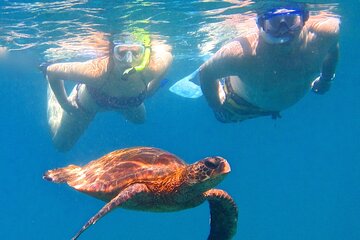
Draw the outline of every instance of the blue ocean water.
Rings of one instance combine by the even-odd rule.
[[[1,31],[0,46],[6,46],[11,50],[7,58],[0,60],[0,150],[1,156],[0,181],[1,185],[0,210],[0,239],[70,239],[83,224],[103,206],[103,202],[75,191],[65,185],[53,184],[43,180],[42,175],[46,170],[71,164],[84,164],[113,150],[133,146],[152,146],[164,149],[176,154],[190,163],[207,156],[218,155],[225,157],[231,163],[232,173],[218,186],[233,196],[239,208],[238,232],[234,239],[269,240],[301,240],[305,239],[360,240],[360,160],[359,141],[360,131],[359,64],[357,60],[360,52],[357,44],[360,40],[358,29],[359,15],[359,1],[353,0],[342,3],[312,1],[312,8],[332,7],[342,18],[340,43],[341,53],[335,81],[330,92],[322,96],[310,93],[298,103],[282,113],[282,119],[260,118],[236,124],[223,124],[216,121],[203,98],[192,100],[181,98],[170,93],[167,88],[177,80],[195,70],[208,54],[214,53],[228,37],[232,36],[234,28],[224,31],[224,25],[219,25],[227,16],[245,13],[252,10],[265,2],[227,1],[92,1],[80,0],[35,2],[36,1],[0,1],[0,27]],[[161,88],[147,103],[147,122],[142,125],[133,125],[114,112],[99,114],[72,150],[65,153],[58,152],[52,145],[46,118],[46,81],[37,66],[47,58],[45,51],[64,39],[98,30],[107,33],[120,31],[131,24],[166,36],[173,49],[175,59],[167,77],[169,83]],[[209,231],[209,212],[207,203],[196,208],[174,213],[149,213],[118,209],[107,215],[83,234],[80,239],[206,239]],[[200,52],[198,46],[211,43],[207,52]]]

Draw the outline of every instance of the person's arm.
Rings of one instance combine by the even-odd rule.
[[[233,75],[237,75],[237,71],[241,64],[241,60],[243,56],[243,50],[240,41],[234,41],[229,43],[224,46],[211,58],[201,66],[199,71],[200,77],[200,83],[202,91],[209,105],[212,109],[216,111],[220,109],[222,105],[218,95],[218,79],[228,76]]]
[[[316,93],[320,94],[324,94],[326,92],[330,89],[331,83],[334,80],[335,76],[336,64],[337,66],[339,51],[339,46],[337,43],[336,46],[332,47],[329,52],[326,56],[322,65],[321,73],[319,77],[314,80],[312,84],[312,90]]]
[[[335,77],[335,72],[338,61],[339,55],[339,46],[338,42],[340,21],[338,18],[330,17],[324,17],[319,20],[314,22],[312,26],[313,29],[316,33],[319,38],[329,39],[327,40],[335,43],[330,47],[328,52],[323,61],[320,76],[313,81],[312,86],[313,91],[319,94],[323,94],[329,90],[332,82]]]
[[[46,76],[46,77],[53,92],[58,102],[63,109],[68,113],[73,113],[77,108],[68,100],[68,96],[65,89],[64,82],[63,80],[52,77]]]
[[[65,111],[69,113],[73,112],[77,110],[77,106],[75,106],[68,100],[68,96],[65,89],[64,81],[72,80],[77,82],[82,83],[93,85],[99,84],[99,80],[101,75],[106,68],[103,61],[92,60],[85,62],[77,62],[59,63],[53,64],[47,67],[45,73],[46,73],[46,77],[55,96],[57,100],[61,106]]]
[[[147,88],[147,95],[148,97],[153,95],[160,86],[162,81],[166,74],[173,61],[173,57],[171,53],[171,48],[167,45],[163,44],[165,45],[160,45],[152,47],[152,54],[148,68],[145,73],[150,80],[149,80]]]
[[[334,77],[339,55],[339,44],[337,44],[331,48],[326,56],[322,65],[321,75],[320,79],[324,81],[332,81]]]

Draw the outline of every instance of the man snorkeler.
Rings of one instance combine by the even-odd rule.
[[[325,14],[309,15],[309,11],[300,7],[282,7],[269,10],[258,15],[256,20],[258,30],[254,33],[236,38],[225,45],[196,71],[192,74],[191,78],[199,77],[202,92],[218,120],[225,123],[242,121],[248,119],[263,116],[279,117],[279,112],[298,102],[311,88],[315,93],[322,94],[328,91],[335,76],[335,70],[338,59],[338,43],[340,19]]]

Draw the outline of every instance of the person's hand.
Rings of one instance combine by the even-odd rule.
[[[38,67],[41,72],[46,76],[47,72],[47,67],[51,64],[47,62],[44,62],[40,64],[39,67]]]
[[[332,80],[333,79],[326,80],[322,78],[319,76],[313,81],[311,86],[313,91],[314,92],[318,94],[323,94],[327,92],[330,88]]]
[[[66,104],[62,104],[62,107],[66,113],[72,116],[74,116],[78,115],[82,113],[81,109],[79,108],[75,101],[68,100]]]

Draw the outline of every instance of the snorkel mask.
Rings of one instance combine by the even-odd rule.
[[[290,41],[294,37],[294,33],[299,32],[302,28],[309,17],[309,13],[307,10],[292,8],[277,8],[266,12],[261,15],[257,18],[257,24],[260,30],[261,36],[269,43],[273,44],[284,43]]]
[[[137,36],[135,33],[126,35],[126,37],[121,40],[114,40],[113,43],[114,47],[113,48],[113,54],[115,59],[121,63],[132,67],[126,69],[123,74],[123,79],[126,80],[130,74],[143,71],[149,63],[151,50],[150,49],[150,39],[149,35],[141,36]]]

